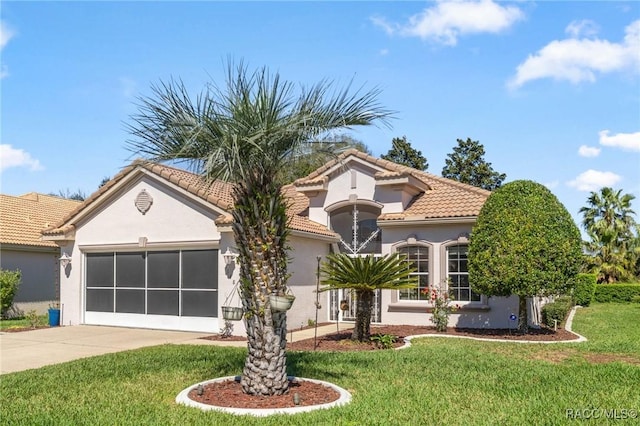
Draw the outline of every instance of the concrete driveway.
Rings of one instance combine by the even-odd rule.
[[[192,344],[246,347],[246,341],[220,341],[204,340],[199,338],[215,333],[200,333],[84,325],[56,327],[14,333],[0,332],[0,374],[11,373],[98,355],[164,344]],[[322,325],[317,328],[318,336],[334,332],[338,329],[343,330],[352,328],[354,324],[340,323],[341,324]],[[295,331],[287,336],[290,341],[296,341],[314,337],[315,332],[313,328]]]
[[[0,374],[26,370],[92,356],[169,343],[178,344],[207,344],[208,340],[199,340],[197,338],[213,334],[155,330],[82,325],[80,326],[52,327],[24,332],[0,333]],[[246,342],[227,342],[241,346],[246,346]]]

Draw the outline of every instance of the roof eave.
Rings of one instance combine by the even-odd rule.
[[[409,218],[387,219],[378,220],[377,224],[380,228],[412,225],[410,226],[431,225],[456,224],[475,224],[477,220],[477,216],[462,216],[458,217],[423,218]]]

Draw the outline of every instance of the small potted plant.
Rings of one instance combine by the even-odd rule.
[[[281,312],[286,311],[290,309],[295,299],[295,297],[288,288],[286,291],[282,291],[277,294],[273,294],[269,296],[269,300],[272,311]]]

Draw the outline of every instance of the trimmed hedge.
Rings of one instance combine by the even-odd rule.
[[[619,303],[631,303],[635,296],[640,296],[640,283],[633,284],[627,283],[625,284],[601,284],[597,285],[595,293],[595,301],[602,303],[608,303],[612,302]]]
[[[541,310],[542,320],[545,325],[550,328],[554,328],[554,320],[557,320],[557,324],[559,325],[564,322],[565,319],[573,305],[571,297],[565,296],[560,296],[554,301],[544,305]]]
[[[592,301],[593,301],[596,289],[597,281],[597,274],[578,274],[576,278],[576,285],[573,293],[575,304],[583,306],[589,306]]]

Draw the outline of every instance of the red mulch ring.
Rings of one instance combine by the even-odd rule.
[[[300,381],[294,380],[290,382],[288,394],[273,396],[254,396],[243,393],[242,388],[239,381],[231,380],[210,383],[203,386],[203,395],[198,395],[197,387],[189,392],[188,397],[194,401],[205,404],[224,407],[257,409],[284,408],[325,404],[338,400],[340,395],[337,391],[324,385],[304,380]],[[299,395],[299,405],[294,404],[294,394]]]

